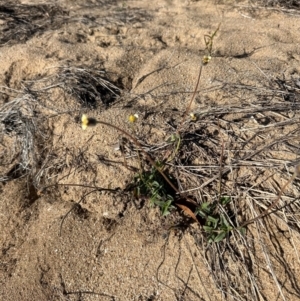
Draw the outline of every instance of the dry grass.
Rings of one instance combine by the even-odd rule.
[[[61,27],[62,23],[67,21],[68,12],[57,5],[50,5],[46,4],[32,5],[18,4],[11,2],[0,4],[0,18],[2,21],[0,28],[2,34],[0,40],[0,46],[18,43],[24,43],[33,36],[39,33],[43,33],[47,30],[53,30]]]
[[[23,82],[27,92],[37,96],[43,105],[54,112],[61,113],[73,112],[82,108],[93,109],[100,108],[105,109],[115,101],[120,94],[120,90],[118,80],[114,84],[112,79],[113,75],[106,72],[102,67],[101,63],[92,66],[79,65],[75,66],[63,65],[45,70],[45,75],[40,79]],[[55,104],[55,97],[64,99],[65,106],[60,106],[59,110]],[[76,101],[76,103],[72,103],[72,99]]]
[[[248,225],[245,237],[238,231],[234,231],[223,241],[213,244],[206,244],[200,232],[194,232],[195,241],[219,289],[227,300],[255,300],[268,299],[261,282],[257,276],[262,265],[266,267],[266,273],[272,276],[273,282],[283,300],[287,300],[286,293],[290,288],[296,295],[300,295],[300,291],[296,283],[296,276],[292,272],[291,264],[281,255],[284,247],[279,246],[286,244],[294,248],[295,259],[300,259],[294,241],[299,242],[300,232],[298,216],[299,206],[299,178],[286,188],[278,204],[267,217],[255,219],[272,204],[291,177],[299,163],[299,105],[300,95],[297,80],[276,79],[264,88],[264,97],[258,97],[256,102],[250,106],[218,107],[211,108],[205,112],[198,112],[200,121],[186,125],[185,133],[182,137],[182,147],[174,162],[170,165],[175,174],[182,190],[192,195],[199,203],[208,202],[213,203],[217,201],[221,194],[232,198],[230,209],[226,211],[220,207],[231,222],[233,227],[239,227],[254,218],[253,225]],[[235,93],[240,89],[250,89],[242,85],[231,87],[223,85],[229,92],[232,87]],[[280,231],[288,232],[293,243],[279,235]],[[223,143],[224,145],[223,163],[221,170],[219,160],[221,156]],[[262,94],[253,87],[253,92]]]
[[[206,265],[215,282],[217,288],[226,300],[268,300],[268,296],[259,274],[270,276],[278,291],[278,296],[284,300],[288,300],[287,294],[293,294],[300,297],[300,291],[292,265],[283,255],[287,248],[293,248],[294,259],[300,261],[296,243],[300,243],[299,196],[299,178],[295,179],[285,190],[276,207],[266,217],[256,219],[272,204],[292,175],[299,164],[300,85],[298,78],[277,78],[268,81],[268,85],[258,87],[220,82],[220,88],[232,98],[238,91],[250,93],[257,100],[250,105],[247,101],[234,105],[213,105],[204,111],[195,112],[198,117],[197,121],[174,124],[180,128],[181,144],[173,159],[166,164],[167,172],[175,177],[180,196],[185,194],[199,206],[205,202],[217,203],[221,196],[229,196],[231,200],[229,210],[218,205],[217,210],[226,216],[232,227],[236,229],[251,220],[245,235],[235,230],[231,231],[224,240],[217,243],[208,243],[206,233],[200,225],[196,230],[185,227],[194,237],[199,255]],[[81,110],[82,106],[92,109],[111,106],[120,92],[119,88],[106,77],[104,72],[90,66],[60,66],[52,75],[41,80],[25,83],[26,89],[22,95],[3,105],[0,109],[0,122],[2,129],[2,141],[6,140],[13,144],[12,152],[2,144],[1,149],[1,181],[5,182],[22,177],[27,177],[38,188],[43,186],[59,184],[61,180],[76,172],[92,171],[93,167],[85,153],[85,149],[44,148],[43,143],[51,133],[45,121],[54,116]],[[174,144],[163,142],[159,145],[151,145],[146,136],[139,135],[141,144],[134,147],[135,154],[146,153],[153,158],[165,159],[169,153],[174,153]],[[10,31],[0,42],[24,41],[38,30],[34,27],[22,28],[21,32]],[[65,106],[59,110],[55,108],[55,98],[51,98],[52,92],[63,91],[67,97],[76,101],[65,102]],[[29,12],[21,5],[16,7],[15,17],[11,20],[5,15],[7,11],[1,12],[7,19],[5,26],[10,26],[25,14],[28,18]],[[286,0],[286,9],[298,8],[297,3]],[[146,168],[152,165],[151,159],[141,157]],[[266,5],[284,5],[282,1],[269,1]],[[40,7],[33,7],[41,18]],[[49,26],[51,22],[47,19],[44,26]],[[52,17],[61,10],[54,10]],[[173,116],[170,114],[165,116],[171,120]],[[175,222],[182,223],[181,217]],[[66,163],[66,157],[72,159]]]
[[[214,203],[220,198],[220,194],[231,197],[230,208],[225,210],[221,205],[218,210],[227,217],[231,224],[235,228],[258,216],[270,206],[299,164],[299,122],[300,96],[297,79],[278,78],[269,82],[269,86],[258,89],[242,85],[228,85],[224,82],[222,88],[229,93],[245,89],[256,94],[257,101],[250,106],[243,104],[233,106],[214,106],[205,111],[197,112],[198,120],[194,122],[188,121],[181,125],[181,145],[173,160],[167,163],[168,173],[176,178],[180,195],[187,194],[200,205],[204,202]],[[299,181],[297,177],[292,184],[285,190],[278,204],[268,216],[254,220],[253,225],[248,225],[245,237],[238,231],[233,231],[223,240],[218,243],[207,243],[206,234],[201,228],[188,230],[194,237],[199,254],[206,264],[218,288],[227,300],[260,300],[267,297],[258,275],[261,265],[266,266],[264,273],[271,276],[283,301],[288,290],[299,296],[296,277],[290,264],[281,254],[281,245],[285,243],[291,244],[299,261],[298,252],[294,244],[300,239],[299,202]],[[0,120],[3,131],[3,140],[6,136],[14,141],[14,150],[1,166],[2,172],[1,181],[7,181],[28,175],[38,189],[43,184],[55,184],[74,173],[92,171],[93,167],[83,149],[42,149],[41,142],[46,140],[48,132],[44,122],[52,111],[41,101],[36,100],[47,90],[48,96],[56,89],[63,90],[81,105],[89,105],[102,102],[104,88],[114,98],[118,89],[103,77],[103,73],[91,69],[76,67],[63,67],[57,69],[57,74],[42,81],[44,87],[40,86],[41,82],[36,83],[39,89],[32,85],[26,89],[34,94],[25,94],[3,105],[0,111]],[[147,142],[148,137],[144,137],[141,145],[133,150],[137,153],[141,151],[141,146],[153,158],[165,158],[175,146],[171,143],[164,143],[155,146]],[[289,234],[290,239],[281,236],[278,242],[278,234],[281,230]],[[7,153],[7,149],[3,148],[2,157]],[[177,223],[188,222],[179,218]],[[100,190],[92,186],[91,192]],[[151,164],[145,156],[145,164]],[[73,159],[66,162],[67,157]],[[104,105],[110,104],[104,101]]]
[[[38,169],[39,160],[43,152],[42,144],[47,138],[45,127],[39,118],[36,109],[39,106],[37,101],[31,94],[25,94],[7,103],[0,108],[0,121],[2,129],[2,140],[9,137],[12,144],[10,149],[3,147],[1,155],[4,160],[1,165],[1,181],[6,181],[26,176],[33,177]]]
[[[298,9],[300,8],[300,4],[298,0],[251,0],[251,1],[254,5],[257,3],[261,5],[266,7],[270,7],[288,9]]]
[[[71,149],[55,149],[47,146],[50,132],[49,124],[53,119],[62,114],[68,114],[73,116],[83,107],[94,109],[99,107],[106,108],[115,100],[120,93],[120,89],[108,80],[104,71],[99,71],[98,65],[91,68],[87,66],[69,67],[63,66],[51,71],[52,75],[45,75],[42,79],[24,82],[22,91],[16,91],[3,86],[1,88],[3,92],[9,96],[10,101],[4,102],[0,110],[0,123],[3,129],[1,138],[3,142],[1,153],[3,160],[1,166],[1,181],[7,181],[21,177],[29,176],[35,187],[39,188],[41,183],[52,183],[52,179],[58,179],[61,172],[71,164],[74,170],[90,169],[83,150]],[[57,99],[57,95],[65,100],[65,106],[58,107],[54,104]],[[12,152],[3,145],[8,142],[13,144]],[[73,159],[66,163],[66,157]]]
[[[120,93],[120,89],[110,81],[108,80],[106,72],[101,70],[101,66],[94,66],[93,68],[85,66],[78,67],[59,67],[57,81],[61,88],[62,87],[64,91],[73,96],[77,99],[82,106],[88,107],[94,109],[102,104],[106,108],[112,103]]]
[[[230,196],[230,208],[218,207],[218,211],[225,216],[234,229],[245,225],[247,229],[245,236],[238,231],[234,230],[223,240],[218,243],[207,243],[207,234],[201,227],[197,231],[190,229],[197,245],[199,255],[205,262],[218,288],[226,300],[268,300],[267,290],[268,280],[264,283],[262,277],[270,277],[273,285],[277,287],[279,299],[287,300],[290,293],[300,296],[300,290],[297,284],[297,274],[293,272],[293,263],[284,256],[292,250],[294,261],[300,261],[299,254],[296,245],[300,244],[299,197],[299,177],[294,178],[293,174],[299,165],[299,151],[300,135],[299,121],[300,99],[299,78],[295,76],[288,78],[283,76],[269,79],[259,87],[240,84],[231,85],[223,82],[219,88],[233,99],[237,93],[251,95],[257,100],[250,105],[246,99],[233,105],[213,105],[208,109],[195,112],[198,117],[196,122],[187,121],[181,127],[181,145],[174,159],[167,163],[167,173],[174,176],[181,195],[185,194],[200,205],[206,202],[215,203],[223,196]],[[144,149],[160,162],[169,154],[174,153],[174,143],[163,143]],[[166,123],[172,120],[172,116],[166,116]],[[176,222],[186,230],[179,218]],[[179,120],[174,127],[182,125]],[[147,136],[143,143],[147,145]]]
[[[242,2],[234,5],[239,9],[244,10],[251,16],[255,17],[262,16],[267,17],[270,12],[274,11],[295,16],[299,16],[299,13],[300,5],[298,0],[249,0],[246,2]]]

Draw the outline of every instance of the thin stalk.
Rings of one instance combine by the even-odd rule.
[[[163,171],[159,168],[155,162],[147,152],[142,149],[142,146],[135,137],[130,134],[124,130],[114,125],[103,121],[99,121],[97,120],[96,122],[103,125],[113,128],[124,134],[126,136],[132,141],[139,147],[141,151],[146,157],[152,165],[163,177],[169,185],[173,188],[175,192],[181,195],[182,194],[173,184],[168,178]]]
[[[177,133],[179,137],[180,135],[180,131],[182,127],[184,122],[184,118],[187,116],[190,111],[191,107],[195,97],[198,90],[199,85],[201,77],[203,65],[201,64],[199,72],[197,81],[192,97],[190,101],[182,118],[182,121],[180,125],[177,130]]]

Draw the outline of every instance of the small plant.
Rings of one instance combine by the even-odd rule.
[[[231,202],[231,198],[227,196],[222,196],[218,202],[211,203],[207,202],[201,204],[197,209],[195,213],[197,215],[202,219],[204,224],[203,227],[204,232],[207,234],[207,239],[209,243],[213,242],[217,243],[224,239],[228,233],[234,229],[230,224],[228,220],[228,216],[221,211],[219,207],[222,206],[224,210],[226,206]]]
[[[162,176],[157,169],[162,167],[162,163],[157,163],[157,168],[153,167],[148,171],[142,171],[134,177],[133,183],[134,187],[134,194],[136,198],[145,198],[149,199],[152,206],[159,206],[160,209],[163,216],[167,216],[171,210],[175,208],[173,205],[174,201],[172,194],[173,190],[168,184]]]
[[[139,174],[136,175],[133,180],[133,185],[135,190],[134,193],[137,198],[145,197],[146,198],[150,198],[151,204],[159,206],[164,216],[168,215],[171,209],[176,208],[172,205],[174,200],[171,193],[180,193],[179,191],[168,177],[163,170],[163,164],[159,162],[155,162],[147,152],[143,150],[141,145],[135,137],[130,134],[126,131],[110,123],[90,118],[85,115],[83,115],[81,119],[82,127],[85,130],[88,126],[92,125],[101,124],[112,128],[122,133],[130,139],[140,150],[147,158],[151,165],[151,171],[145,171],[141,166]],[[130,119],[128,120],[132,123]],[[142,163],[140,160],[140,165]]]
[[[172,194],[176,193],[180,195],[182,194],[165,173],[163,164],[159,162],[155,162],[147,152],[143,150],[137,139],[126,131],[110,123],[93,119],[83,115],[81,120],[82,124],[82,129],[85,130],[88,126],[97,124],[98,123],[115,129],[127,136],[141,151],[146,157],[151,165],[151,169],[148,171],[141,167],[140,172],[133,177],[134,194],[136,198],[150,198],[150,204],[159,206],[163,216],[167,216],[176,205],[181,208],[174,200]],[[190,115],[191,121],[196,121],[198,116],[194,113],[190,113],[191,106],[197,93],[202,71],[202,66],[206,65],[210,62],[213,48],[213,41],[219,29],[220,24],[212,35],[205,35],[204,39],[207,53],[203,58],[201,63],[196,86],[194,92],[183,116],[181,124],[178,126],[177,131],[168,138],[167,142],[175,148],[165,156],[165,162],[170,162],[175,158],[179,151],[181,144],[181,137],[180,132],[186,116]],[[232,229],[224,216],[214,214],[217,206],[205,207],[205,202],[197,213],[201,216],[202,213],[206,216],[205,231],[210,233],[209,237],[209,241],[213,241],[217,242],[223,239],[226,235]],[[131,114],[128,119],[131,126],[138,121],[138,114]],[[198,221],[191,209],[186,207],[185,211],[193,220]],[[142,165],[139,154],[140,166]]]

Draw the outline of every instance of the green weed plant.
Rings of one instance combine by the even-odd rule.
[[[134,196],[139,199],[141,198],[145,198],[149,199],[151,206],[159,206],[162,216],[166,216],[170,214],[171,210],[175,208],[173,205],[174,203],[174,199],[172,195],[172,189],[158,171],[157,169],[162,167],[161,163],[157,162],[157,167],[153,167],[153,165],[149,171],[140,171],[140,173],[136,174],[133,180],[134,190]]]

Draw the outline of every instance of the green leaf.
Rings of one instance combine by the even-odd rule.
[[[212,232],[213,230],[213,228],[208,226],[203,226],[203,228],[205,231],[206,232]]]
[[[172,196],[170,195],[165,196],[167,197],[168,201],[169,203],[169,201],[173,202],[174,200]]]
[[[209,213],[210,213],[211,208],[209,207],[212,205],[208,202],[203,203],[201,204],[201,208],[204,212]]]
[[[226,234],[226,232],[222,232],[220,233],[214,238],[214,242],[217,242],[215,243],[219,242],[225,238]]]
[[[210,243],[214,242],[216,235],[217,234],[213,233],[209,235],[208,238],[208,243]]]
[[[178,140],[178,135],[174,134],[172,134],[167,140],[167,142],[174,142]]]
[[[214,238],[213,237],[209,237],[208,239],[208,243],[210,243],[214,242]]]
[[[221,222],[222,226],[225,226],[226,228],[230,227],[230,225],[227,220],[225,216],[223,214],[219,217],[221,218]]]
[[[170,214],[170,209],[171,209],[175,208],[170,204],[172,204],[172,200],[169,200],[165,202],[161,202],[162,204],[161,208],[162,212],[162,215],[165,216],[169,214]]]
[[[225,206],[226,205],[231,202],[231,198],[228,196],[222,196],[220,200],[221,205]]]
[[[160,186],[158,182],[157,181],[153,181],[151,184],[152,187],[155,188]]]
[[[168,208],[163,208],[162,211],[162,216],[166,216],[170,214],[170,210],[169,212]]]
[[[213,216],[209,216],[208,215],[207,220],[213,223],[214,224],[218,223],[218,219],[216,218],[211,217]]]
[[[198,214],[200,217],[205,218],[206,218],[207,214],[206,216],[206,213],[205,213],[199,209],[197,209],[197,211],[195,213],[196,216]]]
[[[246,228],[241,227],[243,228],[238,228],[238,231],[242,234],[240,235],[245,236],[246,232]]]
[[[163,166],[162,162],[158,161],[155,162],[156,167],[163,167]],[[153,167],[152,169],[155,173],[157,171],[156,168]]]

